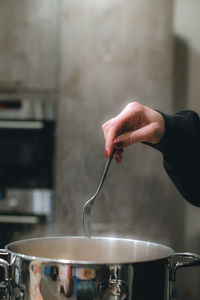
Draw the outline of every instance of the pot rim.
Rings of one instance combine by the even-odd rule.
[[[67,259],[55,259],[44,257],[28,255],[20,253],[14,251],[9,249],[9,247],[10,247],[26,242],[37,240],[37,241],[41,240],[66,239],[88,239],[87,237],[81,236],[52,236],[48,237],[42,237],[26,239],[15,241],[10,243],[5,246],[6,251],[11,255],[17,256],[29,261],[33,261],[49,263],[57,263],[75,265],[114,265],[131,264],[135,264],[145,262],[151,262],[169,258],[175,254],[175,251],[171,248],[165,245],[159,243],[141,240],[129,238],[106,237],[92,236],[91,239],[96,240],[106,240],[117,241],[137,243],[145,244],[153,246],[158,247],[164,250],[169,253],[166,255],[161,255],[155,259],[151,259],[147,260],[145,259],[137,261],[118,261],[109,263],[108,261],[100,261],[102,262],[96,261],[79,260]]]

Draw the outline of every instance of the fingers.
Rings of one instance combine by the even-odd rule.
[[[113,142],[122,130],[123,127],[123,132],[124,132],[136,129],[140,121],[140,116],[141,112],[144,108],[145,107],[139,104],[140,103],[132,102],[134,103],[129,103],[122,111],[119,115],[105,123],[102,127],[105,139],[105,153],[108,158],[112,154],[114,145]],[[120,155],[116,157],[120,158]]]
[[[141,142],[149,142],[154,144],[158,142],[160,140],[159,129],[156,123],[151,123],[147,125],[134,131],[126,133],[116,138],[113,142],[113,146],[117,149],[122,149],[131,145],[134,144]]]
[[[115,150],[114,155],[113,157],[117,163],[120,163],[122,161],[122,157],[123,149],[115,149],[114,152]]]
[[[113,157],[117,163],[120,163],[122,160],[122,154],[124,150],[122,149],[114,149],[113,141],[116,137],[119,131],[113,125],[111,127],[110,123],[111,123],[113,119],[109,121],[102,125],[102,128],[104,135],[106,143],[105,148],[105,153],[106,157],[110,157],[114,150],[114,154]]]
[[[111,120],[104,124],[103,123],[102,129],[104,134],[105,140],[105,153],[106,157],[110,157],[114,149],[113,141],[117,136],[120,130],[121,124],[121,122]],[[117,155],[118,158],[120,158],[120,155]]]
[[[112,153],[114,148],[120,150],[133,144],[141,142],[147,142],[155,144],[158,143],[164,134],[165,131],[164,120],[160,113],[152,109],[135,102],[129,103],[119,115],[102,125],[102,129],[104,134],[105,140],[105,153],[108,158]],[[114,158],[117,162],[121,162],[122,158],[122,152],[119,151],[115,151]]]

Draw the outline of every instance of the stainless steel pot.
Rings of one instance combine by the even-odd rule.
[[[90,239],[82,237],[53,237],[51,238],[43,238],[24,240],[8,244],[0,253],[2,257],[0,260],[0,264],[4,269],[5,284],[4,299],[14,300],[58,300],[68,299],[85,300],[101,299],[112,300],[145,300],[149,299],[160,300],[169,300],[171,292],[171,283],[175,278],[176,270],[181,267],[196,265],[200,265],[200,256],[188,253],[176,254],[172,249],[162,245],[148,242],[129,239],[105,238],[95,237]]]

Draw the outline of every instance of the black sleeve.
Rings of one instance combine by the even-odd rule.
[[[161,141],[157,144],[152,146],[162,152],[163,156],[164,167],[167,173],[185,199],[195,206],[200,206],[200,136],[200,120],[198,114],[190,110],[182,111],[173,115],[162,114],[165,122],[165,132],[164,136]]]

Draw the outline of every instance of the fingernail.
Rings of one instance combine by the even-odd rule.
[[[114,158],[117,163],[120,163],[120,159],[116,156]]]
[[[118,141],[118,140],[114,143],[116,147],[123,147],[123,142],[122,141]]]
[[[105,150],[105,156],[108,157],[108,150]]]

